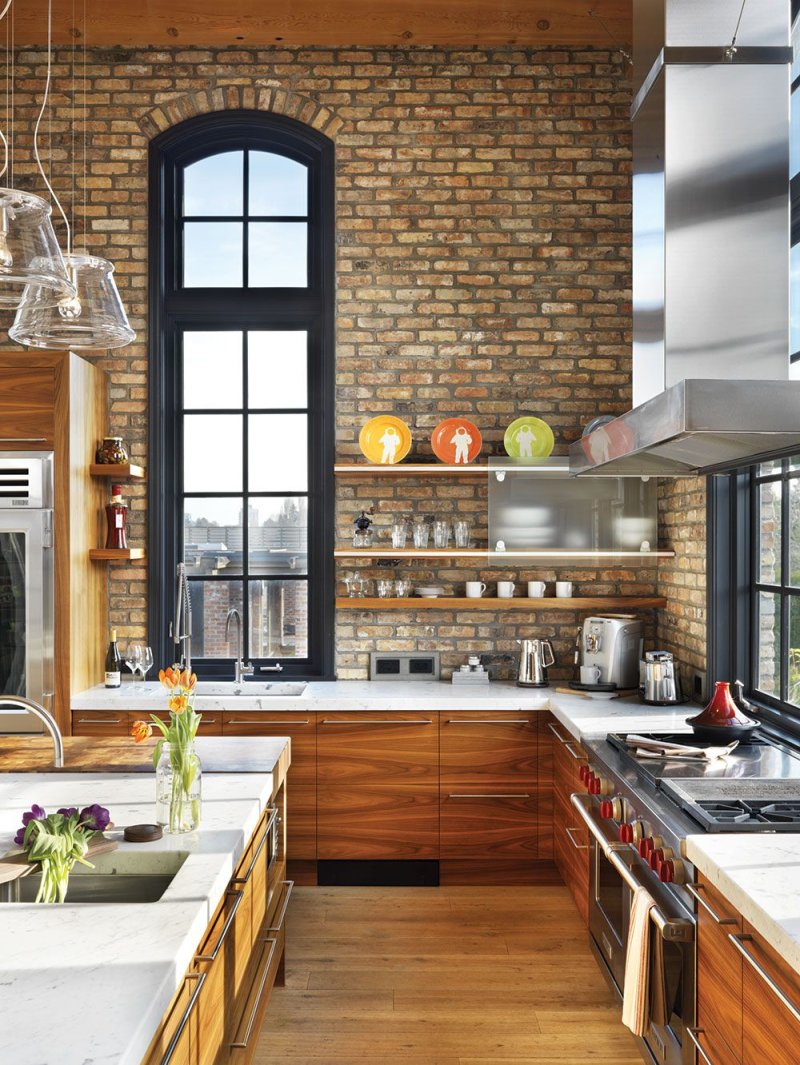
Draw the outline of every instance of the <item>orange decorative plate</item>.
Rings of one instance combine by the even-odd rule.
[[[359,435],[359,445],[362,452],[370,462],[378,464],[397,464],[410,452],[412,439],[410,430],[407,424],[397,417],[389,415],[380,415],[369,420],[362,428]]]
[[[482,439],[480,431],[472,422],[461,418],[448,418],[434,429],[431,438],[433,452],[442,462],[450,464],[467,464],[473,461],[481,451]]]

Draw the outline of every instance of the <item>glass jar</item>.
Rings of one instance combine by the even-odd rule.
[[[96,460],[97,464],[126,464],[129,460],[129,454],[123,442],[123,437],[104,437],[101,446],[97,449],[96,456]]]
[[[201,764],[193,743],[178,745],[164,742],[156,768],[156,821],[168,834],[180,834],[194,831],[199,827],[201,819],[201,795],[202,775]]]

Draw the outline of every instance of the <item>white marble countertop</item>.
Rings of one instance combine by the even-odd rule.
[[[203,816],[200,831],[143,845],[120,843],[120,850],[96,858],[97,863],[173,863],[187,856],[160,901],[149,904],[0,904],[0,1061],[25,1065],[139,1065],[186,970],[249,838],[270,798],[273,784],[272,771],[287,741],[283,739],[252,738],[259,740],[252,753],[262,772],[209,774],[203,777]],[[96,802],[107,807],[117,827],[110,835],[120,838],[122,826],[154,820],[154,778],[152,774],[25,774],[0,774],[0,854],[10,850],[23,812],[36,802],[50,811],[64,805],[84,806]]]

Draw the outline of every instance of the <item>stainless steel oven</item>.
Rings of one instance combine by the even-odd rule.
[[[53,710],[54,607],[53,532],[53,457],[51,452],[20,453],[3,451],[0,455],[0,693],[26,696]],[[41,726],[37,720],[16,710],[3,710],[0,697],[0,732],[39,731]]]
[[[575,794],[571,800],[590,831],[589,928],[595,952],[620,996],[624,986],[626,949],[633,892],[641,885],[647,888],[656,904],[651,914],[654,934],[661,937],[661,950],[652,950],[650,964],[662,966],[661,978],[665,991],[666,1010],[663,1023],[651,1023],[642,1040],[642,1048],[658,1065],[694,1065],[694,1050],[687,1031],[695,1021],[695,924],[692,912],[683,905],[679,895],[655,876],[634,849],[611,836],[607,821],[599,816],[599,803],[593,797]]]

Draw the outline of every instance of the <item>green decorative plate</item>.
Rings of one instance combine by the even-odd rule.
[[[552,452],[554,445],[554,434],[549,425],[541,419],[533,416],[522,416],[513,421],[507,428],[504,435],[504,446],[507,454],[513,458],[531,459],[548,457]]]

